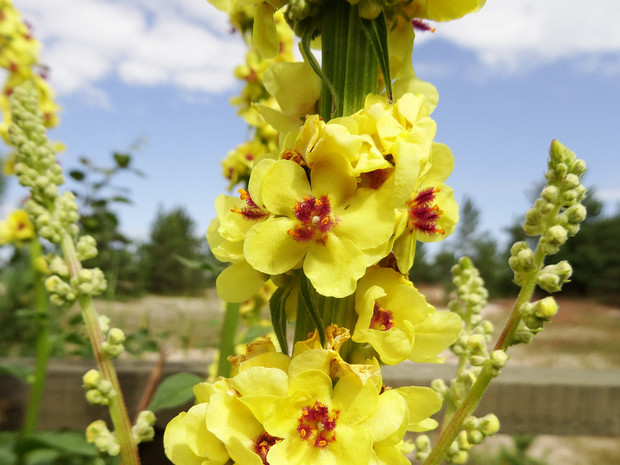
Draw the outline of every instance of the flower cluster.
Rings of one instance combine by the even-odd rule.
[[[316,337],[297,343],[292,358],[276,351],[268,339],[250,345],[246,355],[237,359],[234,377],[220,378],[213,383],[200,383],[193,388],[198,402],[186,412],[182,412],[169,423],[164,438],[166,454],[174,464],[201,463],[225,464],[231,459],[239,465],[284,465],[316,463],[337,465],[344,463],[353,465],[409,463],[403,454],[411,449],[402,439],[406,431],[426,431],[436,426],[436,422],[429,418],[441,405],[438,395],[430,388],[416,387],[389,388],[383,384],[377,363],[349,364],[343,361],[338,352],[340,345],[347,337],[346,332],[331,326],[326,349],[321,348]]]
[[[278,38],[276,28],[275,13],[279,10],[285,11],[286,17],[295,32],[299,32],[303,24],[308,22],[314,18],[320,18],[326,8],[332,7],[330,0],[262,0],[257,2],[249,3],[244,0],[208,0],[216,7],[222,11],[229,13],[235,25],[240,24],[239,15],[250,16],[253,20],[253,43],[262,55],[266,57],[274,56],[278,50]],[[486,0],[454,0],[450,1],[436,0],[346,0],[352,5],[357,7],[361,18],[372,20],[384,13],[392,27],[406,18],[406,23],[418,19],[426,19],[434,21],[448,21],[456,19],[478,10],[484,5]]]
[[[230,181],[229,190],[240,184],[246,184],[255,161],[261,158],[267,152],[277,149],[277,132],[271,125],[267,123],[257,109],[256,105],[268,108],[277,108],[277,103],[266,87],[270,85],[270,75],[267,70],[276,63],[289,63],[293,61],[293,34],[284,19],[282,12],[276,12],[275,16],[277,35],[279,42],[277,54],[271,58],[263,58],[255,48],[250,48],[247,53],[245,63],[236,67],[235,76],[244,83],[241,94],[231,99],[231,103],[238,108],[238,113],[247,123],[254,132],[252,139],[241,144],[229,152],[222,162],[223,176]],[[251,37],[248,28],[253,23],[246,10],[240,9],[231,19],[235,27],[239,29],[246,40],[250,43]]]
[[[266,158],[257,163],[251,174],[248,190],[243,190],[240,197],[220,196],[216,202],[218,217],[213,220],[207,234],[212,251],[219,260],[234,263],[218,280],[218,293],[230,301],[243,301],[255,293],[266,278],[301,268],[316,290],[324,296],[344,297],[352,294],[367,269],[393,252],[400,272],[407,273],[412,266],[416,241],[436,241],[447,237],[453,230],[458,218],[458,208],[451,189],[444,183],[453,168],[453,159],[448,147],[433,142],[435,123],[430,117],[430,109],[422,95],[405,94],[393,104],[381,97],[369,95],[363,109],[352,115],[324,122],[316,115],[309,115],[301,127],[285,136],[276,159]],[[241,277],[255,287],[240,289],[235,284]]]

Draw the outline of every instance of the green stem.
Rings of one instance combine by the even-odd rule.
[[[454,413],[447,425],[443,428],[437,441],[423,465],[438,465],[442,460],[446,452],[457,436],[461,429],[463,422],[473,413],[490,382],[493,377],[490,367],[484,367],[476,381],[473,385],[466,398]]]
[[[494,376],[492,371],[489,367],[485,366],[480,373],[462,404],[456,410],[445,427],[441,432],[438,440],[423,465],[438,465],[444,457],[445,453],[460,432],[463,421],[473,413],[490,382]],[[534,254],[535,270],[529,274],[516,299],[511,312],[502,332],[495,345],[494,350],[505,350],[511,345],[516,330],[521,319],[520,312],[521,306],[531,300],[535,289],[538,275],[544,264],[544,255],[540,242]]]
[[[332,118],[349,115],[363,108],[367,93],[376,93],[378,89],[378,65],[373,48],[364,31],[358,11],[357,6],[352,6],[345,0],[332,0],[326,3],[326,10],[322,16],[321,32],[322,54],[322,66],[324,73],[333,86],[337,96],[337,101],[333,102],[330,89],[327,85],[323,84],[321,96],[320,115],[325,122]]]
[[[110,400],[108,406],[116,437],[119,443],[122,465],[139,465],[140,461],[136,442],[131,429],[131,424],[118,378],[111,359],[102,349],[103,335],[101,331],[96,310],[94,306],[92,297],[88,295],[82,295],[77,298],[82,310],[83,319],[86,326],[87,333],[91,343],[98,368],[102,378],[109,381],[112,385],[115,395]],[[72,277],[77,275],[81,269],[81,264],[78,259],[73,241],[69,234],[65,232],[61,242],[61,247]]]
[[[37,268],[37,261],[41,256],[41,245],[38,239],[34,238],[31,242],[30,251],[30,264],[34,280],[35,307],[37,312],[37,321],[38,329],[36,347],[36,362],[34,376],[34,381],[31,387],[30,395],[26,414],[22,431],[23,436],[27,436],[33,433],[36,429],[46,378],[47,368],[51,350],[48,308],[48,302],[41,274]]]
[[[231,370],[231,365],[228,360],[228,356],[234,356],[235,340],[239,319],[240,307],[240,303],[227,303],[224,321],[222,327],[220,341],[218,368],[218,376],[229,377]]]

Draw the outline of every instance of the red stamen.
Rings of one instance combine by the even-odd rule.
[[[382,331],[386,331],[392,328],[394,325],[392,312],[383,308],[376,302],[375,303],[373,311],[373,315],[370,322],[369,329],[373,329]]]

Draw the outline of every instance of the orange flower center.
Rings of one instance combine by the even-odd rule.
[[[307,406],[302,408],[301,414],[298,420],[299,424],[297,428],[300,438],[315,447],[323,449],[331,442],[336,441],[335,433],[336,421],[339,414],[339,410],[331,410],[323,404],[317,401],[313,406]]]
[[[392,328],[394,325],[392,312],[383,308],[375,301],[375,303],[372,317],[370,322],[369,329],[372,329],[382,331],[386,331]]]
[[[259,220],[267,217],[269,214],[268,212],[260,208],[251,198],[249,192],[244,189],[240,188],[238,191],[240,195],[240,199],[245,201],[245,205],[240,208],[235,207],[230,211],[241,214],[245,218],[249,220]]]
[[[271,446],[272,446],[283,439],[275,437],[270,435],[266,432],[262,432],[257,438],[254,442],[254,451],[258,454],[262,461],[264,465],[269,465],[266,457],[269,450]]]
[[[305,196],[303,200],[296,203],[293,209],[294,216],[297,218],[298,222],[288,233],[298,242],[307,242],[311,240],[316,240],[321,242],[325,242],[328,233],[336,225],[337,220],[331,213],[331,208],[327,195],[323,195],[318,199],[313,196]]]
[[[437,223],[444,212],[434,203],[436,194],[440,192],[440,188],[429,187],[417,193],[416,197],[407,201],[408,220],[409,232],[411,233],[416,230],[429,235],[436,234],[445,234],[445,229],[437,227]]]

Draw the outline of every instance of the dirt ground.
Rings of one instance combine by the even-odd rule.
[[[584,368],[599,370],[620,370],[620,305],[603,305],[592,301],[558,297],[559,312],[531,344],[514,347],[509,350],[510,364]],[[219,324],[223,315],[223,306],[211,289],[204,297],[194,298],[149,296],[135,301],[110,303],[100,302],[98,306],[99,311],[108,315],[114,324],[131,331],[141,327],[148,327],[152,334],[162,335],[168,349],[168,359],[207,359],[218,342]],[[538,436],[527,453],[534,457],[545,458],[549,465],[620,465],[620,438]],[[484,314],[494,325],[498,334],[514,302],[512,298],[491,301]],[[500,447],[511,444],[511,437],[499,435],[494,438],[490,438],[484,446],[476,448],[477,453],[494,455]],[[437,288],[420,289],[436,307],[441,308],[446,301],[443,291]],[[470,463],[477,463],[474,455]]]

